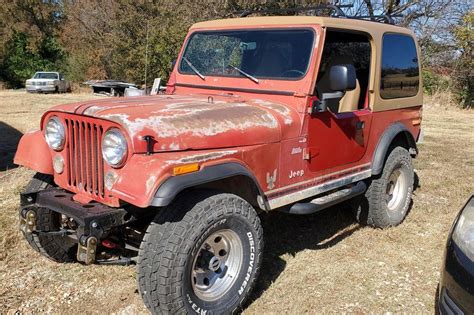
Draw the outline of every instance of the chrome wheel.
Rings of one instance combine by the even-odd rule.
[[[191,272],[191,281],[194,292],[196,296],[205,301],[216,301],[226,294],[234,284],[239,274],[243,260],[243,249],[242,242],[238,235],[232,230],[227,229],[218,231],[210,235],[202,244],[194,260]]]
[[[386,190],[386,194],[387,206],[389,210],[394,211],[398,209],[400,205],[404,202],[407,192],[408,184],[407,186],[407,181],[405,173],[400,168],[396,168],[392,173],[389,178]]]

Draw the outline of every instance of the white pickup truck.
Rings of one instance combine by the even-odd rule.
[[[58,72],[36,72],[34,76],[30,79],[26,80],[26,88],[27,92],[47,92],[60,93],[71,92],[71,86],[70,82],[65,80],[62,74]]]

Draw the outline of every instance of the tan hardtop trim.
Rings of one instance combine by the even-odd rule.
[[[318,17],[316,16],[274,16],[270,17],[256,17],[234,18],[214,20],[197,23],[191,26],[191,29],[223,28],[228,27],[230,28],[256,26],[267,26],[290,25],[308,25],[315,24],[331,28],[339,28],[359,30],[363,30],[371,33],[375,32],[378,33],[393,32],[411,35],[414,36],[413,32],[409,29],[389,24],[354,19],[344,18]]]

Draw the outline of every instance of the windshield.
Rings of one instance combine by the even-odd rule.
[[[48,73],[38,72],[40,73],[36,73],[33,78],[36,79],[58,79],[58,74],[56,73]]]
[[[314,31],[305,29],[301,30],[250,30],[207,32],[197,32],[192,35],[187,45],[179,66],[179,72],[183,74],[209,76],[249,77],[288,80],[300,79],[306,74],[311,54],[314,38]]]

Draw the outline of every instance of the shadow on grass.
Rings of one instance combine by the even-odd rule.
[[[415,170],[414,175],[414,183],[413,192],[415,192],[418,188],[422,188],[421,187],[420,179],[418,175]]]
[[[287,254],[294,256],[299,252],[306,249],[316,250],[321,249],[326,249],[336,245],[343,240],[364,226],[358,224],[349,229],[347,228],[357,222],[356,221],[348,203],[341,203],[316,214],[299,216],[286,214],[276,211],[262,214],[261,217],[264,233],[265,247],[261,269],[259,278],[249,300],[247,307],[259,298],[279,276],[285,270],[286,262],[280,256]],[[416,171],[414,174],[414,191],[421,187],[420,179]],[[413,205],[412,201],[406,214],[409,215]]]
[[[279,212],[272,212],[261,215],[262,222],[264,233],[265,247],[260,275],[252,294],[248,306],[258,299],[279,276],[285,270],[286,262],[280,256],[287,254],[294,256],[299,252],[306,249],[316,250],[329,248],[336,245],[341,241],[348,237],[362,227],[358,225],[350,229],[346,229],[356,222],[350,210],[345,204],[334,206],[316,214],[303,216],[291,215]]]
[[[13,164],[13,159],[20,139],[23,134],[19,131],[13,127],[1,121],[0,122],[0,172],[15,168],[18,166]]]

